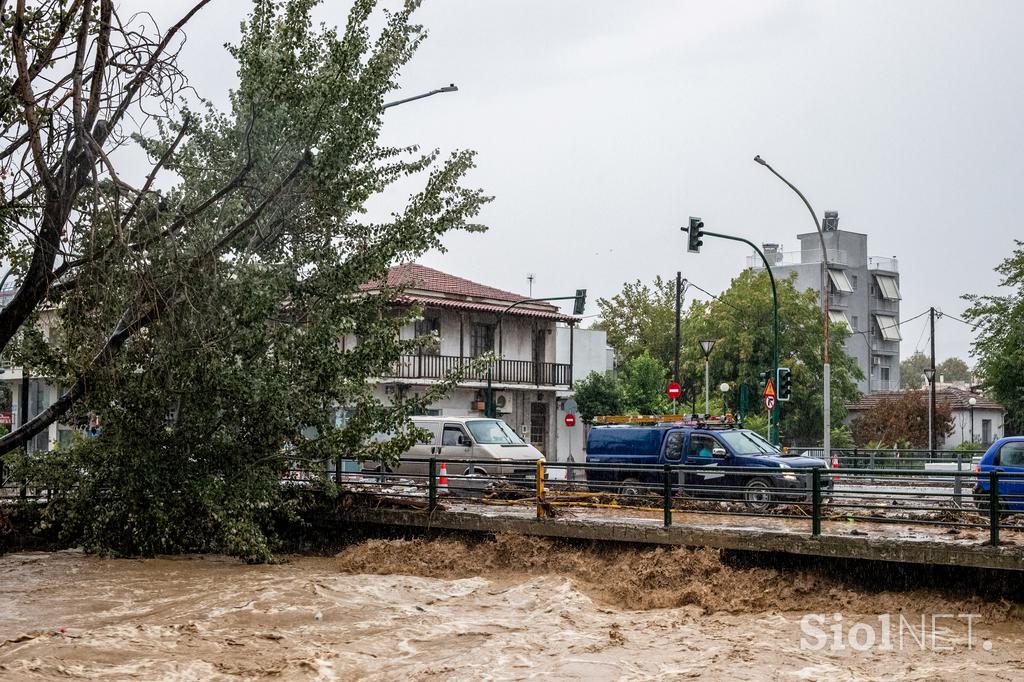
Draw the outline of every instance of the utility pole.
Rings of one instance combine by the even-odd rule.
[[[681,333],[681,309],[683,281],[681,277],[681,272],[677,271],[675,297],[675,336],[674,359],[674,369],[673,380],[679,384],[680,372],[680,355]]]
[[[930,306],[930,344],[931,362],[930,366],[931,374],[929,404],[928,418],[929,430],[929,444],[930,456],[933,457],[936,447],[936,442],[934,424],[934,417],[936,406],[936,364],[935,341],[935,308]]]

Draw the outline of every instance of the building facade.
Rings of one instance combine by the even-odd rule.
[[[396,305],[421,307],[422,317],[404,326],[400,337],[408,339],[436,332],[440,341],[436,349],[402,357],[389,376],[378,378],[375,395],[384,402],[394,395],[420,395],[451,371],[486,353],[495,352],[500,358],[491,365],[491,384],[499,417],[549,458],[555,461],[560,423],[565,426],[558,407],[570,393],[574,374],[576,318],[560,312],[556,306],[542,302],[527,303],[508,310],[509,305],[529,297],[500,290],[414,263],[392,267],[386,280],[389,287],[401,286],[404,290]],[[448,396],[430,407],[429,414],[459,416],[484,415],[488,382],[486,369],[468,372]],[[351,336],[342,342],[353,345],[357,340]],[[560,338],[566,347],[560,353],[557,348]]]
[[[827,252],[828,268],[823,267],[820,235],[816,232],[799,234],[800,251],[787,253],[779,244],[763,244],[763,250],[777,280],[795,273],[797,290],[813,289],[822,297],[826,285],[829,289],[829,313],[833,322],[847,325],[852,333],[845,343],[845,351],[854,358],[865,376],[857,385],[863,393],[898,391],[900,383],[900,278],[896,258],[868,256],[867,235],[838,229],[838,216],[833,212],[826,212],[823,234]],[[759,256],[748,258],[748,266],[764,269]]]

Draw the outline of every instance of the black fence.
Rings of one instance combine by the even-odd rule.
[[[402,356],[391,373],[390,378],[421,379],[443,379],[452,371],[461,370],[465,379],[483,381],[487,379],[488,368],[472,367],[473,358],[458,356],[434,355],[425,354]],[[541,385],[560,385],[569,386],[572,380],[570,364],[501,359],[490,364],[491,380],[500,383],[511,383]]]

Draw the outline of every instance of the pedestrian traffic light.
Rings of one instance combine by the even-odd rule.
[[[575,315],[582,315],[585,308],[587,289],[577,289],[576,292],[573,313]]]
[[[778,401],[790,401],[792,394],[792,371],[788,368],[778,368],[777,383]]]
[[[703,242],[703,232],[704,224],[700,217],[689,217],[688,242],[688,252],[698,253]]]

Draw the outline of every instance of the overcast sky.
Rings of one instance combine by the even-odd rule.
[[[481,218],[491,229],[483,234],[451,236],[446,254],[429,254],[420,262],[491,285],[527,293],[527,273],[536,273],[536,295],[568,295],[580,286],[590,290],[589,314],[596,313],[595,299],[615,294],[627,280],[673,277],[677,270],[705,289],[719,293],[744,266],[749,251],[708,238],[700,255],[687,253],[680,227],[690,215],[702,216],[707,228],[799,249],[796,235],[814,228],[799,198],[751,158],[759,153],[806,194],[818,213],[838,209],[841,228],[867,233],[870,254],[898,258],[903,297],[901,317],[910,318],[931,306],[956,316],[963,312],[960,293],[996,291],[994,268],[1020,235],[1018,197],[1024,176],[1024,92],[1022,88],[1024,2],[917,2],[677,1],[627,3],[614,0],[427,0],[418,16],[431,35],[403,75],[399,98],[454,82],[461,90],[388,110],[384,135],[386,143],[478,150],[478,167],[470,181],[495,197]],[[218,102],[235,82],[234,65],[221,45],[236,38],[246,2],[215,0],[191,27],[182,60],[198,92]],[[937,323],[938,356],[968,355],[970,328],[946,318]],[[903,326],[902,357],[927,347],[926,317]],[[160,6],[157,15],[164,27],[188,3],[131,1],[124,8]],[[326,0],[322,14],[326,21],[344,22],[349,2]]]

